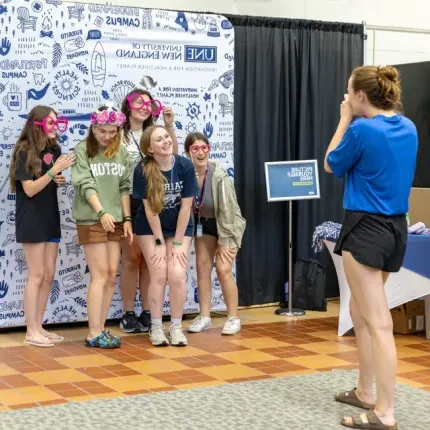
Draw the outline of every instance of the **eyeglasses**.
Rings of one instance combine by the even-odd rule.
[[[201,144],[203,145],[191,145],[190,148],[190,152],[194,154],[197,154],[201,149],[204,153],[208,153],[210,150],[210,145],[206,144]]]
[[[56,119],[51,116],[45,116],[42,122],[38,121],[33,121],[33,124],[38,125],[42,127],[44,133],[47,134],[51,133],[55,129],[62,133],[66,132],[68,127],[68,121],[67,117],[63,116],[57,117],[57,119]]]
[[[159,116],[163,109],[162,103],[158,100],[152,100],[146,101],[141,94],[134,93],[128,96],[127,99],[129,106],[131,110],[138,110],[145,109],[153,116]]]

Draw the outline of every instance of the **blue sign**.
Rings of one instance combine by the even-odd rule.
[[[302,160],[300,161],[268,162],[265,163],[266,183],[268,202],[290,200],[316,199],[320,198],[320,193],[317,160]]]
[[[185,62],[189,62],[212,63],[217,63],[217,46],[195,46],[185,45]]]

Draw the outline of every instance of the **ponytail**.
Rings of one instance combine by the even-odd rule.
[[[161,171],[158,165],[153,157],[147,156],[144,161],[143,169],[143,173],[146,179],[147,183],[147,199],[149,206],[153,212],[157,215],[161,213],[164,208],[165,185],[167,182],[167,180]]]

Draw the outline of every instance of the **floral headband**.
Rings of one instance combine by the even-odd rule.
[[[103,111],[96,111],[92,113],[90,118],[90,122],[93,126],[110,125],[114,125],[118,127],[122,126],[126,120],[126,116],[121,112],[115,111],[110,108]]]

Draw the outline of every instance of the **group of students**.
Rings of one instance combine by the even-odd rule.
[[[59,115],[50,106],[36,106],[30,112],[13,151],[10,167],[10,184],[16,195],[16,241],[22,244],[28,268],[28,278],[24,294],[24,303],[27,331],[24,343],[41,347],[51,347],[65,338],[42,328],[42,323],[54,277],[61,233],[57,191],[67,183],[63,172],[70,167],[72,185],[75,191],[72,208],[72,215],[76,223],[79,244],[83,246],[90,274],[90,282],[87,292],[88,333],[85,342],[88,347],[111,348],[121,347],[121,338],[111,334],[105,325],[114,291],[118,267],[121,259],[121,290],[125,309],[119,326],[126,333],[150,332],[150,342],[155,346],[187,346],[187,340],[182,328],[183,309],[186,301],[186,274],[190,244],[195,239],[198,291],[201,314],[195,318],[187,331],[199,332],[209,329],[212,287],[211,277],[214,261],[227,308],[228,318],[221,332],[226,335],[235,335],[242,329],[237,315],[238,291],[232,272],[232,266],[241,243],[246,224],[238,205],[233,183],[221,165],[209,160],[210,144],[205,135],[198,133],[189,134],[184,143],[186,157],[178,155],[178,143],[174,128],[174,114],[171,108],[165,107],[146,90],[136,88],[125,97],[120,110],[104,105],[91,114],[88,136],[67,154],[62,154],[57,134],[68,130],[68,119]],[[163,327],[162,318],[166,284],[169,288],[171,321],[167,337]],[[142,312],[138,317],[134,310],[137,285],[140,289]],[[162,113],[164,126],[155,124]]]
[[[26,344],[49,347],[63,338],[43,330],[42,323],[53,277],[61,234],[56,187],[65,184],[63,171],[72,167],[72,184],[76,191],[73,206],[79,241],[83,245],[91,277],[88,293],[89,332],[85,343],[92,347],[110,348],[120,346],[120,338],[111,335],[105,325],[112,296],[122,247],[121,285],[125,310],[120,327],[127,332],[150,331],[150,341],[156,346],[169,345],[161,325],[166,282],[170,289],[171,323],[169,331],[170,344],[178,346],[188,344],[180,325],[186,293],[186,266],[191,239],[195,237],[198,283],[201,313],[189,327],[189,332],[199,332],[210,328],[211,276],[215,255],[217,272],[226,302],[229,317],[223,329],[223,334],[235,334],[241,329],[237,314],[237,288],[232,275],[232,264],[240,246],[245,227],[232,183],[223,168],[209,161],[210,144],[204,135],[195,133],[188,136],[184,144],[187,157],[177,156],[178,146],[173,126],[173,111],[164,107],[164,128],[153,123],[163,108],[147,91],[135,90],[124,99],[121,112],[104,106],[93,113],[88,137],[69,154],[61,155],[56,132],[67,130],[67,119],[57,117],[52,108],[39,106],[32,110],[14,150],[10,168],[11,185],[16,191],[16,240],[23,244],[28,267],[28,279],[24,298],[27,326]],[[326,153],[324,165],[327,172],[346,178],[344,200],[345,218],[334,252],[342,256],[346,277],[351,290],[350,308],[357,341],[359,361],[359,382],[355,389],[337,393],[334,400],[368,410],[359,416],[344,416],[340,424],[350,428],[395,430],[394,397],[397,358],[391,317],[384,290],[389,274],[400,270],[406,250],[408,200],[414,177],[418,144],[417,130],[414,124],[400,113],[401,88],[397,70],[391,67],[362,66],[353,71],[348,82],[348,91],[340,107],[340,122]],[[133,310],[137,281],[140,287],[143,306],[142,313],[138,318]],[[373,397],[372,384],[376,376],[377,398]]]

